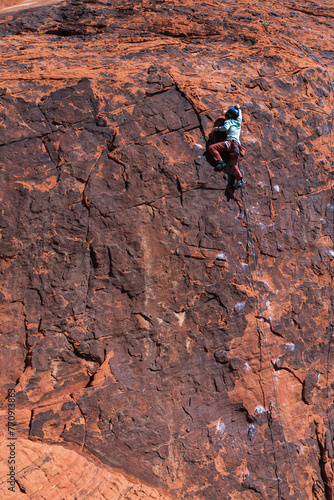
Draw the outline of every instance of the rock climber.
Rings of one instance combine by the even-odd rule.
[[[227,168],[235,178],[236,182],[234,189],[237,188],[242,187],[243,183],[242,176],[238,166],[238,158],[240,154],[244,154],[244,149],[240,144],[240,137],[242,117],[242,113],[239,104],[228,109],[225,113],[225,120],[223,126],[213,127],[213,131],[219,131],[228,133],[224,142],[220,142],[213,144],[208,147],[208,151],[214,159],[218,163],[215,169],[217,172]],[[229,161],[227,165],[223,160],[220,153],[223,153],[228,151],[229,155]]]

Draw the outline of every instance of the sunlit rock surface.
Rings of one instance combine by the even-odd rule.
[[[333,500],[333,298],[333,100],[334,10],[331,2],[273,2],[116,1],[67,2],[14,12],[1,11],[0,23],[2,64],[0,68],[1,254],[0,322],[1,412],[1,498],[68,499],[274,499]],[[247,185],[230,200],[225,193],[227,178],[216,171],[204,151],[213,125],[227,107],[239,103],[244,117],[241,139],[247,151],[241,165]],[[16,493],[8,492],[7,390],[16,387]]]

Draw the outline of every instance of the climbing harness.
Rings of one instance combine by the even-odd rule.
[[[244,202],[246,216],[247,232],[247,245],[254,258],[256,288],[254,285],[254,279],[251,272],[252,288],[257,291],[260,316],[261,316],[261,327],[256,318],[257,324],[257,330],[259,337],[263,339],[265,344],[270,370],[274,394],[275,404],[271,401],[271,406],[276,412],[278,416],[284,441],[286,447],[291,468],[299,499],[301,500],[301,496],[293,464],[288,442],[285,433],[280,411],[277,391],[274,376],[266,333],[264,316],[258,275],[258,263],[254,243],[253,233],[250,215],[247,191],[245,182],[242,191],[244,194],[245,204]],[[243,176],[244,178],[244,172],[240,169]]]

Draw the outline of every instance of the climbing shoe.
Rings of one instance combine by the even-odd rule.
[[[243,185],[243,181],[241,178],[241,181],[240,179],[234,187],[235,189],[243,187],[244,183]]]
[[[220,172],[226,167],[226,163],[223,161],[222,161],[218,163],[215,168],[215,171]]]

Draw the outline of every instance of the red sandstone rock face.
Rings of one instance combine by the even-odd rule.
[[[251,3],[174,1],[102,2],[75,1],[1,16],[0,122],[1,192],[1,352],[2,438],[6,438],[7,390],[15,386],[18,429],[16,498],[81,498],[270,499],[333,499],[333,306],[332,276],[334,203],[333,198],[333,7],[330,2]],[[226,179],[214,170],[204,153],[209,133],[225,107],[240,103],[244,117],[241,139],[248,151],[241,164],[247,183],[233,201],[225,197]],[[7,499],[7,451],[5,439],[1,445],[1,494]],[[59,474],[35,467],[35,455],[49,457]],[[109,484],[104,490],[82,480],[86,470]],[[76,461],[77,490],[66,483],[64,472]],[[27,467],[40,478],[31,480],[25,472]]]

